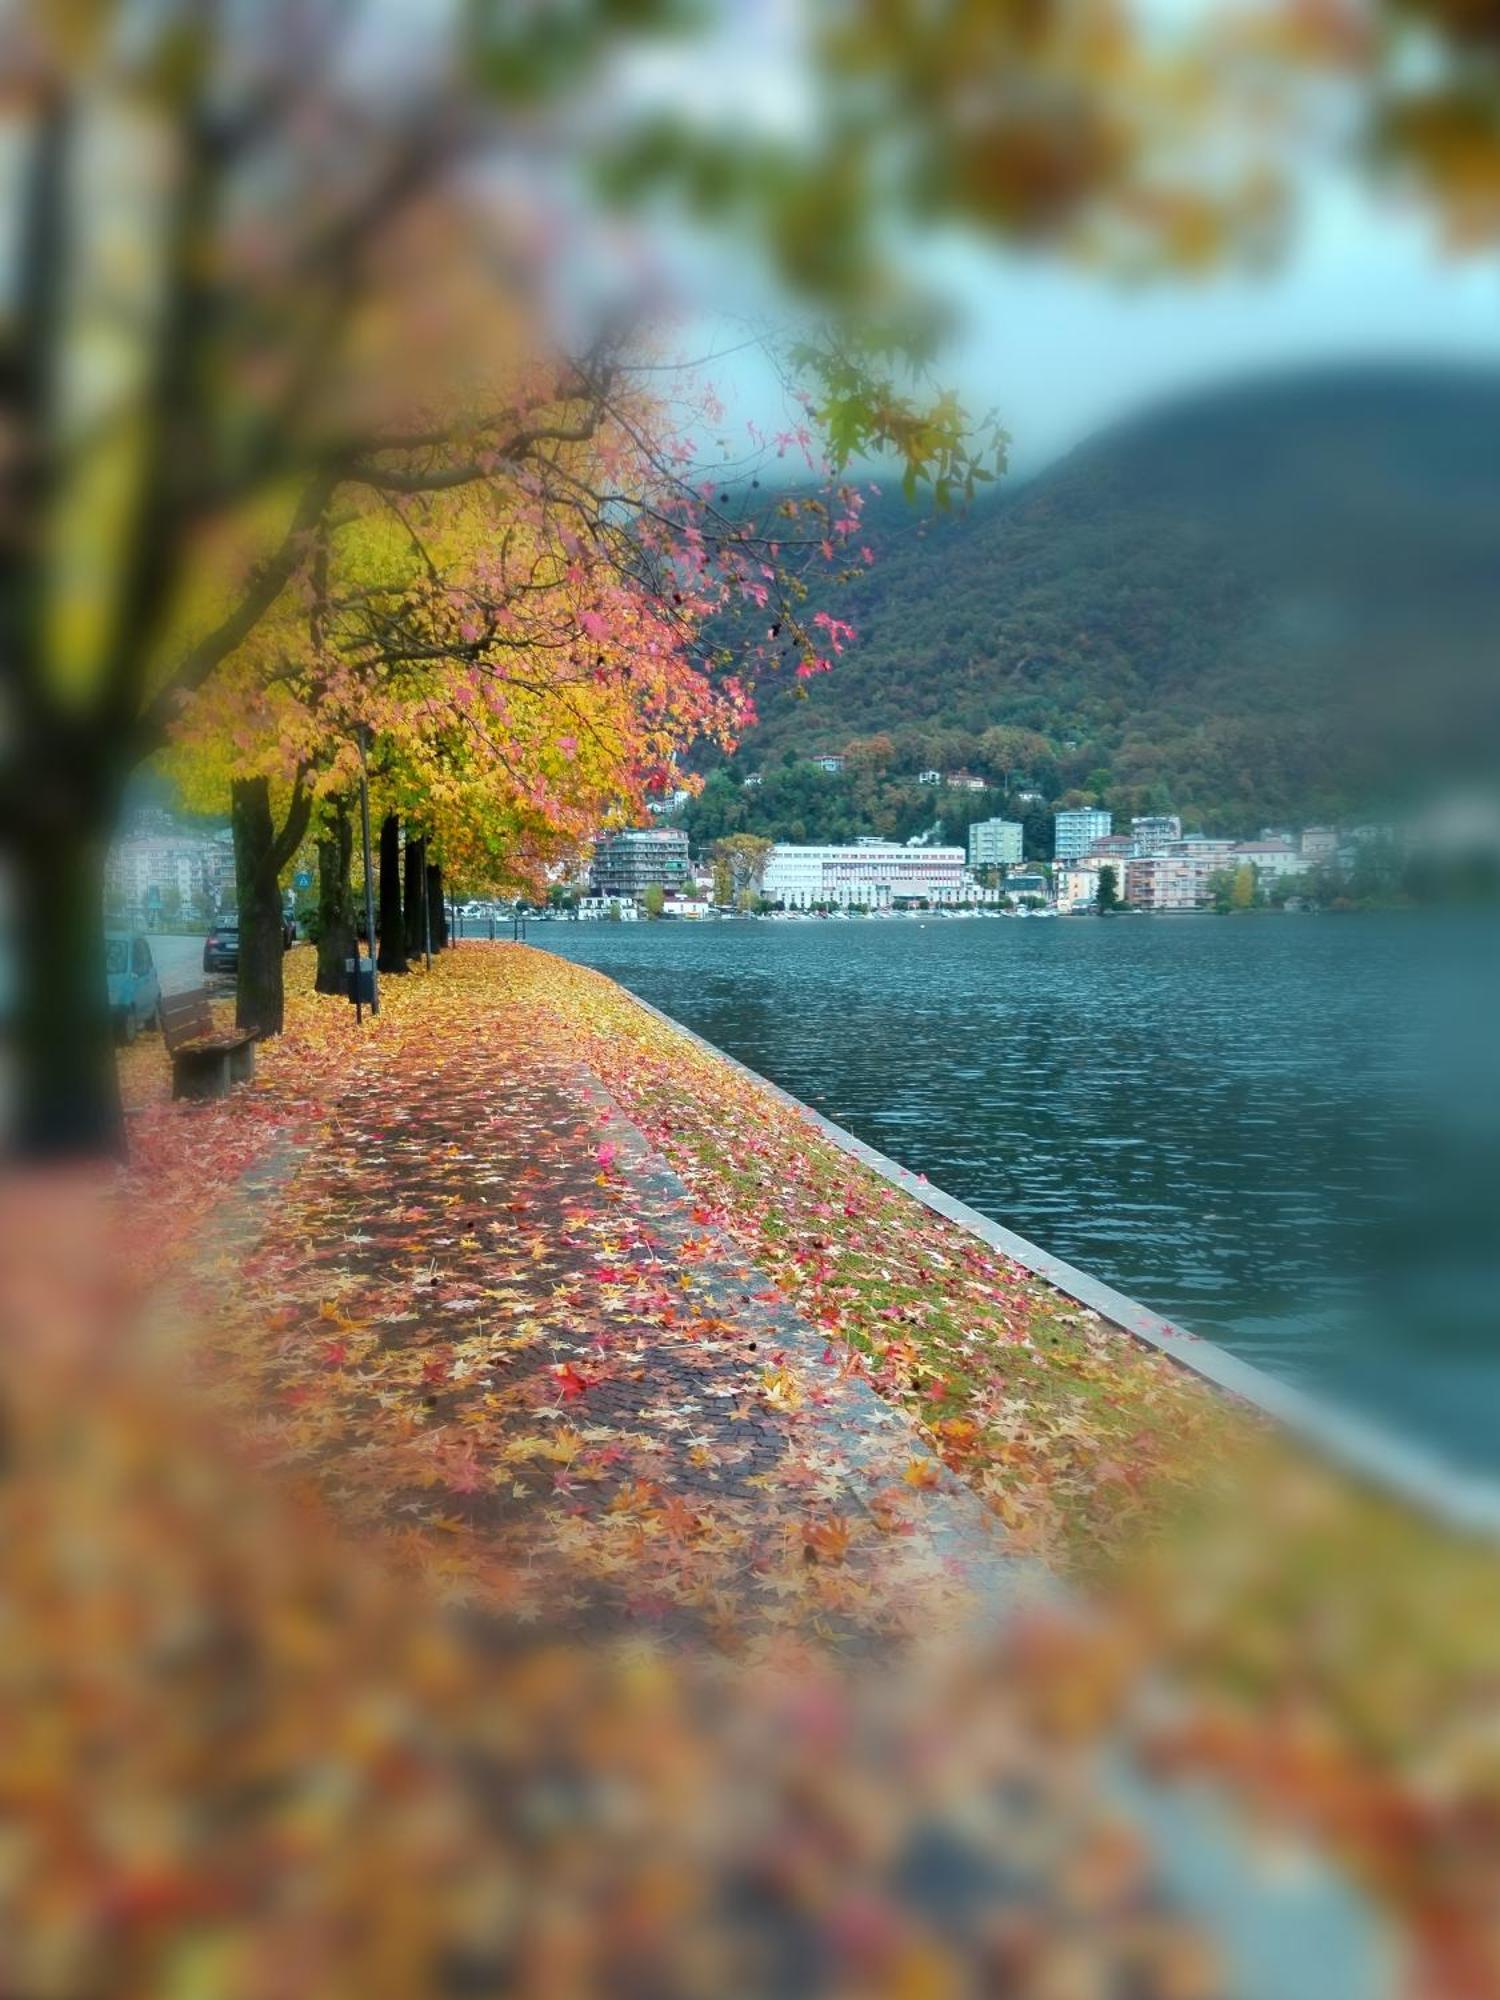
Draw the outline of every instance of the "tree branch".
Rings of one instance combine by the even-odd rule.
[[[287,816],[280,833],[274,840],[271,851],[271,864],[278,878],[295,855],[305,836],[311,819],[313,798],[306,785],[307,767],[298,770],[288,806]]]
[[[325,473],[309,482],[278,549],[261,564],[234,610],[192,647],[131,729],[132,749],[138,759],[150,755],[165,743],[181,696],[195,692],[250,635],[294,575],[306,555],[306,543],[320,521],[334,489],[335,480]]]

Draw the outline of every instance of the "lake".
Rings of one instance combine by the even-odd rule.
[[[529,941],[600,969],[877,1147],[1052,1252],[1254,1362],[1332,1391],[1473,1468],[1500,1473],[1500,929],[1491,915],[1391,913],[1320,917],[533,924]]]

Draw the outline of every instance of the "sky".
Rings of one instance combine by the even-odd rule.
[[[1183,391],[1297,365],[1385,360],[1500,362],[1500,254],[1461,259],[1441,253],[1429,219],[1399,210],[1352,175],[1326,166],[1302,184],[1292,248],[1270,275],[1223,274],[1201,281],[1171,280],[1130,292],[1053,259],[1023,259],[953,237],[925,248],[919,273],[958,314],[958,331],[934,373],[959,389],[973,414],[995,410],[1011,435],[1011,470],[1033,472],[1111,421]],[[661,52],[632,81],[647,97],[663,91],[710,123],[732,118],[769,131],[794,132],[809,111],[796,51],[799,0],[726,0],[721,37],[689,55]],[[737,354],[710,371],[727,406],[728,429],[742,438],[746,421],[778,429],[794,415],[771,370],[750,354]],[[1174,27],[1203,10],[1207,0],[1139,0],[1157,21]],[[706,314],[691,336],[708,347],[734,345],[737,329]]]
[[[957,311],[958,330],[932,373],[958,389],[972,415],[996,412],[1010,435],[1010,469],[1020,477],[1038,470],[1104,426],[1176,394],[1297,366],[1406,359],[1500,364],[1500,257],[1451,258],[1436,251],[1429,230],[1379,210],[1352,189],[1325,187],[1306,213],[1295,249],[1277,271],[1125,290],[1049,259],[1024,260],[953,240],[923,259],[923,274]],[[773,431],[797,416],[770,368],[751,351],[715,362],[708,371],[726,407],[726,433],[742,435],[748,421]],[[736,345],[742,328],[706,315],[690,336],[706,351]]]
[[[1112,421],[1181,392],[1300,364],[1427,359],[1500,363],[1500,251],[1461,260],[1439,253],[1430,221],[1399,211],[1353,177],[1325,166],[1301,187],[1294,247],[1269,276],[1225,275],[1193,283],[1174,280],[1129,292],[1054,260],[1029,260],[949,237],[914,258],[919,273],[957,314],[957,334],[932,372],[943,385],[955,385],[974,416],[994,410],[1011,435],[1011,471],[1030,474]],[[714,134],[733,127],[791,141],[818,115],[803,50],[813,0],[709,0],[710,30],[687,38],[633,41],[609,71],[597,108],[604,116],[663,107]],[[706,371],[725,405],[724,434],[732,457],[744,449],[748,423],[773,433],[801,420],[772,369],[745,346],[745,316],[774,309],[734,251],[699,244],[684,259],[680,354],[732,351]],[[1130,0],[1138,19],[1167,37],[1196,27],[1225,0]],[[379,0],[374,12],[410,21],[447,15],[454,0]]]
[[[1020,474],[1038,469],[1104,424],[1184,390],[1296,365],[1418,358],[1500,362],[1500,259],[1454,261],[1438,257],[1421,227],[1400,225],[1353,194],[1329,188],[1306,218],[1302,243],[1282,270],[1267,277],[1224,277],[1192,287],[1177,282],[1128,294],[1057,264],[1024,265],[975,250],[950,252],[952,287],[963,303],[965,326],[945,364],[971,407],[995,405],[1012,438],[1012,468]]]

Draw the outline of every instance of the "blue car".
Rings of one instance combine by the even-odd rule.
[[[142,1027],[160,1027],[161,990],[148,938],[140,933],[108,932],[105,941],[109,1005],[117,1041],[123,1045],[132,1044]]]

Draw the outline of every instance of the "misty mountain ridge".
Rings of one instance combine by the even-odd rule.
[[[869,499],[861,537],[877,555],[873,569],[820,599],[859,631],[832,673],[800,686],[761,689],[761,718],[735,762],[744,771],[785,755],[841,750],[850,739],[890,733],[901,761],[961,766],[986,730],[1004,724],[1045,738],[1048,791],[1090,790],[1121,812],[1168,807],[1228,829],[1341,817],[1400,804],[1438,779],[1493,772],[1500,738],[1500,684],[1493,637],[1500,628],[1500,371],[1392,365],[1296,372],[1189,396],[1113,427],[1030,479],[946,517],[887,493]]]

